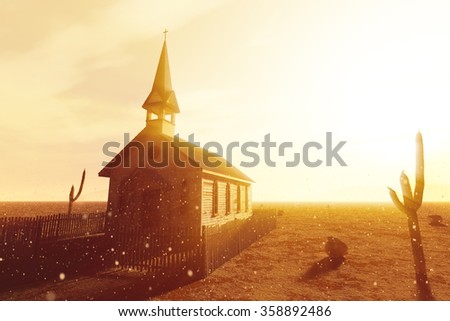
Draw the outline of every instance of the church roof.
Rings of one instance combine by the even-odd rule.
[[[192,166],[186,160],[186,167],[201,169],[203,173],[246,182],[252,182],[254,181],[221,156],[210,152],[197,145],[195,145],[185,140],[181,139],[179,141],[185,146],[179,149],[179,150],[184,159],[189,159],[199,165],[197,166]],[[153,142],[157,149],[161,141],[169,142],[173,142],[173,139],[163,135],[156,134],[148,128],[145,128],[126,146],[99,172],[99,176],[106,177],[110,177],[114,170],[124,168],[123,165],[126,155],[130,155],[130,148],[139,144],[143,146],[144,150],[144,155],[148,155],[148,142]],[[173,159],[169,159],[169,166],[177,166],[173,163]],[[189,155],[189,145],[194,151],[193,155]],[[152,168],[148,163],[144,165],[148,169]],[[132,162],[138,162],[138,159],[133,159]],[[204,159],[208,160],[209,164],[205,163]],[[137,166],[137,164],[131,164],[132,167]],[[212,166],[211,164],[217,164],[218,166]]]

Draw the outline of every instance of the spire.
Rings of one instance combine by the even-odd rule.
[[[156,114],[179,113],[180,112],[174,91],[172,89],[168,56],[166,40],[167,30],[164,30],[164,41],[155,77],[152,89],[142,107],[147,110],[155,113]]]

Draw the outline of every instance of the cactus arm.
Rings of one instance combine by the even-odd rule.
[[[83,172],[79,190],[78,191],[76,196],[74,196],[74,185],[72,185],[69,195],[69,201],[68,214],[71,214],[72,210],[72,206],[74,202],[78,199],[81,194],[84,185],[85,179],[86,170],[83,171]]]
[[[412,191],[408,176],[402,171],[401,175],[400,176],[400,183],[404,200],[406,199],[411,200],[413,199],[412,195]]]
[[[399,199],[395,191],[392,189],[388,187],[389,193],[390,196],[394,204],[400,211],[404,212],[408,211],[406,209]]]
[[[83,189],[85,178],[86,170],[84,170],[82,176],[81,182],[80,184],[80,188],[77,194],[73,199],[73,201],[76,201],[79,197],[80,196]],[[72,195],[73,197],[73,194]]]
[[[73,200],[74,192],[74,187],[72,184],[71,190],[70,188],[69,199],[68,214],[70,215],[72,211]]]
[[[74,185],[72,185],[69,195],[69,200],[73,200],[74,198]]]
[[[416,181],[414,195],[414,200],[418,207],[420,207],[422,203],[423,198],[424,184],[424,156],[423,141],[422,136],[419,131],[416,136]]]
[[[400,181],[403,197],[403,203],[406,208],[411,211],[411,210],[416,211],[419,207],[415,202],[412,193],[412,191],[408,176],[403,172],[402,172],[400,177]]]

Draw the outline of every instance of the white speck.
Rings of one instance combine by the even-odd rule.
[[[373,283],[373,286],[377,286],[377,282],[375,280]]]
[[[170,247],[168,247],[168,251],[171,252],[172,250],[172,248]]]
[[[145,246],[145,248],[149,248],[149,243],[146,243]]]
[[[125,255],[125,251],[124,252],[123,250],[122,255]]]
[[[195,206],[195,209],[198,210],[199,208],[199,206]]]
[[[3,258],[0,257],[0,262],[3,261]]]
[[[119,265],[119,261],[116,260],[115,263],[116,267],[117,266]]]
[[[62,280],[66,279],[65,278],[65,274],[64,273],[60,273],[59,275],[59,279]]]
[[[188,270],[187,273],[188,276],[191,277],[192,277],[194,273],[193,272],[192,270]]]
[[[48,291],[46,294],[46,300],[49,301],[54,301],[56,299],[56,295],[55,292],[51,291]]]

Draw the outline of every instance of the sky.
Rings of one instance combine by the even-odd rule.
[[[419,129],[423,134],[425,149],[425,201],[450,201],[450,171],[445,170],[450,162],[450,131],[447,111],[450,104],[450,3],[446,1],[381,0],[373,1],[286,1],[210,1],[86,0],[73,2],[50,0],[0,0],[0,122],[2,158],[0,162],[0,201],[66,201],[72,183],[78,186],[83,168],[87,170],[86,184],[80,201],[107,200],[108,180],[97,175],[107,157],[101,149],[109,141],[123,142],[124,132],[134,137],[145,125],[145,111],[141,106],[151,89],[163,40],[163,29],[168,28],[167,41],[172,79],[181,112],[177,118],[176,130],[183,138],[192,133],[200,144],[215,140],[226,147],[231,141],[261,143],[267,133],[275,143],[292,142],[293,149],[278,157],[273,149],[274,168],[265,164],[241,169],[255,181],[253,199],[259,201],[390,201],[386,186],[399,190],[399,175],[403,169],[414,180],[415,135]],[[307,142],[317,142],[324,146],[327,131],[333,134],[333,145],[346,140],[339,154],[348,166],[340,166],[337,162],[312,168],[301,163],[293,168],[285,165]],[[310,159],[325,159],[325,149],[311,150]],[[248,159],[237,151],[232,155],[235,166]],[[262,158],[263,149],[256,150]]]

